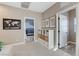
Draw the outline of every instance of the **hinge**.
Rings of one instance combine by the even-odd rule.
[[[60,20],[60,17],[58,17],[58,20]]]
[[[58,47],[60,44],[61,43],[58,43]]]

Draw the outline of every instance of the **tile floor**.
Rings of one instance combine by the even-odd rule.
[[[26,42],[26,44],[16,45],[18,46],[13,46],[10,51],[10,55],[15,56],[69,56],[71,55],[61,50],[60,49],[56,51],[50,50],[49,50],[45,47],[38,43],[30,42]]]
[[[76,55],[75,46],[76,45],[71,44],[66,47],[61,49],[62,50],[65,52],[69,53],[70,55],[75,56]]]

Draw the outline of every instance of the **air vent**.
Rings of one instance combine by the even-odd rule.
[[[21,5],[22,8],[29,8],[30,2],[22,2]]]

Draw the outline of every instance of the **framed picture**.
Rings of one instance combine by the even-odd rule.
[[[49,19],[45,19],[45,27],[49,27]]]
[[[3,18],[3,29],[6,30],[14,30],[21,29],[21,20],[15,19],[13,19]]]
[[[46,27],[45,26],[45,20],[42,20],[42,28]]]
[[[54,16],[50,18],[50,27],[56,27],[56,16]]]

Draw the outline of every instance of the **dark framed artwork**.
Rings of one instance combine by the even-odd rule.
[[[14,30],[21,29],[21,20],[17,19],[13,19],[3,18],[3,29],[6,30]]]

